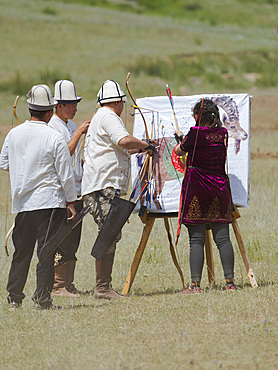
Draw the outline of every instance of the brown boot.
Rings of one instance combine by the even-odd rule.
[[[75,295],[75,297],[77,297],[79,298],[81,293],[82,292],[78,291],[73,282],[74,280],[74,273],[76,264],[76,260],[66,261],[66,287],[67,291]]]
[[[105,299],[109,300],[113,299],[124,298],[113,290],[111,285],[112,277],[111,277],[114,258],[115,253],[111,253],[105,255],[101,261],[96,259],[96,288],[93,297],[97,299]]]
[[[54,268],[55,276],[54,281],[54,285],[51,294],[55,296],[65,296],[73,298],[77,296],[67,291],[66,286],[66,280],[67,266],[67,262],[64,262],[66,263],[56,265]]]

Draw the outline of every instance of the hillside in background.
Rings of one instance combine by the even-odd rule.
[[[258,1],[221,0],[203,1],[167,1],[75,0],[60,1],[24,0],[12,2],[8,0],[0,0],[0,38],[2,51],[0,62],[0,125],[6,125],[16,95],[25,95],[34,83],[48,83],[52,89],[56,80],[66,78],[71,79],[76,83],[79,92],[84,98],[80,107],[80,119],[89,111],[94,110],[96,94],[101,84],[107,79],[116,79],[123,87],[127,72],[131,72],[130,85],[136,97],[165,95],[165,82],[170,85],[174,95],[188,95],[198,93],[229,92],[248,92],[254,96],[275,95],[278,78],[277,20],[278,0]],[[18,109],[22,120],[29,115],[25,108],[19,102]]]
[[[260,25],[260,27],[271,27],[276,20],[275,11],[277,11],[278,0],[247,0],[243,1],[237,0],[225,0],[227,1],[215,0],[211,1],[205,0],[118,0],[64,0],[65,3],[73,3],[122,11],[138,14],[155,15],[166,17],[204,22],[214,26],[218,24],[231,24],[245,27],[248,26]]]

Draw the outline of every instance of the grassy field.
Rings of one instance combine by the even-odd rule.
[[[118,302],[97,302],[88,294],[79,299],[55,298],[55,302],[65,308],[56,312],[33,312],[31,298],[35,285],[35,256],[33,260],[25,290],[26,297],[22,308],[14,312],[7,311],[6,286],[13,248],[11,240],[8,245],[10,257],[5,256],[4,248],[0,248],[0,369],[83,369],[276,369],[278,361],[278,291],[277,168],[278,148],[277,90],[278,78],[276,65],[278,61],[276,24],[278,5],[276,0],[262,1],[146,1],[88,1],[0,0],[0,37],[2,53],[0,59],[0,143],[12,126],[12,106],[16,95],[20,95],[17,112],[21,122],[28,117],[25,95],[34,83],[48,83],[52,90],[57,79],[70,78],[76,83],[79,95],[83,96],[76,119],[77,124],[93,115],[98,88],[107,79],[116,79],[123,87],[127,72],[131,71],[130,86],[135,97],[165,95],[165,83],[169,83],[174,95],[219,92],[249,92],[253,97],[251,135],[250,209],[242,209],[239,225],[259,287],[252,290],[232,233],[235,250],[235,275],[239,290],[234,293],[224,292],[224,279],[218,254],[214,245],[216,286],[210,289],[204,267],[202,286],[204,293],[196,296],[180,296],[176,293],[182,288],[179,276],[172,261],[162,220],[157,219],[129,296]],[[113,288],[121,292],[142,232],[143,225],[137,215],[133,215],[124,229],[123,238],[118,247],[113,274]],[[95,270],[90,251],[97,232],[90,215],[84,223],[76,273],[76,282],[79,289],[89,291],[94,288]],[[9,183],[7,173],[1,172],[0,177],[0,237],[4,245],[5,233],[14,219],[10,214]],[[187,282],[190,278],[188,256],[189,252],[187,231],[183,228],[177,252]],[[132,130],[130,99],[123,115],[129,130]],[[171,220],[171,229],[176,231],[176,219]]]

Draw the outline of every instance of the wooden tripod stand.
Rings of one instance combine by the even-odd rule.
[[[238,210],[236,209],[237,216],[232,215],[233,218],[232,225],[237,242],[239,250],[243,260],[251,285],[254,289],[258,286],[256,281],[255,276],[251,267],[247,252],[245,248],[243,240],[240,231],[237,220],[240,216]],[[214,262],[213,261],[212,247],[211,236],[210,230],[206,230],[206,239],[205,243],[206,259],[207,265],[208,279],[210,284],[215,284]]]
[[[152,229],[156,218],[163,218],[170,243],[170,250],[173,261],[180,275],[183,286],[184,288],[184,280],[182,271],[178,264],[173,246],[171,241],[171,237],[169,237],[169,222],[168,218],[173,217],[177,217],[177,213],[164,214],[154,213],[145,213],[144,217],[140,218],[145,225],[142,234],[140,242],[137,249],[127,277],[122,291],[122,295],[128,295],[134,280],[146,246]],[[238,246],[240,252],[252,287],[257,287],[257,283],[252,269],[249,260],[240,232],[236,218],[233,216],[232,226],[234,231]],[[205,249],[209,284],[215,284],[215,279],[214,266],[212,248],[211,234],[210,230],[206,230],[206,236]],[[237,218],[240,216],[237,210]]]

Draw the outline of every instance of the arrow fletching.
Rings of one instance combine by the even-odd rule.
[[[171,91],[167,83],[166,86],[166,91],[169,98],[169,99],[172,109],[174,109],[174,103],[172,97]]]

